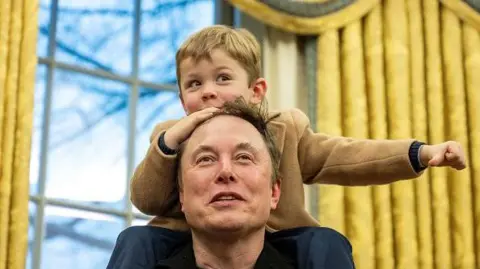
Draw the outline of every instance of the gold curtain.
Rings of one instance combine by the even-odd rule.
[[[34,82],[37,58],[36,59],[37,23],[38,4],[36,0],[1,0],[0,5],[0,269],[25,269],[26,252],[27,254],[28,224],[29,166],[32,125]]]
[[[319,186],[319,217],[322,225],[332,227],[344,233],[352,242],[355,261],[358,269],[385,268],[425,269],[430,268],[480,268],[480,231],[480,213],[480,192],[480,90],[480,33],[478,28],[452,9],[436,0],[386,0],[372,9],[367,15],[338,29],[331,29],[320,34],[317,43],[317,130],[328,133],[361,138],[390,139],[413,137],[432,144],[450,140],[458,140],[465,147],[469,160],[469,168],[460,172],[451,169],[437,168],[430,169],[417,180],[400,182],[386,186],[347,188],[336,186]]]
[[[319,34],[327,30],[340,27],[350,22],[355,21],[364,15],[381,1],[379,0],[298,0],[294,1],[290,0],[227,0],[237,8],[264,23],[288,32],[293,32],[297,34]]]

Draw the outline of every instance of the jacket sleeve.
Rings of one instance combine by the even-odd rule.
[[[175,123],[175,121],[167,121],[156,126],[150,138],[150,145],[145,157],[137,167],[132,178],[130,186],[131,191],[130,198],[132,202],[142,213],[150,215],[164,216],[173,205],[171,204],[175,199],[176,182],[176,159],[177,155],[165,155],[158,146],[158,140],[160,135]]]
[[[305,184],[317,183],[334,184],[348,186],[374,185],[391,183],[398,180],[418,177],[422,173],[417,173],[411,165],[409,157],[409,149],[414,140],[410,139],[398,140],[380,140],[358,139],[336,136],[330,136],[320,133],[314,133],[310,127],[308,117],[302,112],[296,109],[291,112],[292,119],[297,131],[298,141],[298,157],[303,180]]]

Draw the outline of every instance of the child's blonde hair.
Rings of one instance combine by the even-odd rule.
[[[222,25],[214,25],[203,29],[193,34],[181,45],[176,54],[176,70],[178,85],[181,90],[180,83],[181,76],[179,67],[182,61],[190,57],[197,62],[203,59],[211,59],[211,54],[214,49],[221,49],[231,57],[240,63],[247,73],[249,78],[249,85],[260,77],[261,64],[260,45],[254,36],[247,29],[236,29]]]

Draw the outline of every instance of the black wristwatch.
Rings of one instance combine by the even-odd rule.
[[[409,158],[412,166],[417,173],[425,169],[426,167],[427,166],[423,166],[420,159],[420,147],[424,145],[425,145],[425,143],[418,141],[414,141],[411,145],[409,151]]]
[[[158,145],[161,151],[166,155],[173,155],[177,154],[177,150],[172,149],[170,148],[166,145],[164,135],[165,137],[165,130],[160,136],[158,140]]]

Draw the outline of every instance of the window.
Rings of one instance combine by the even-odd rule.
[[[175,65],[175,51],[189,34],[203,27],[214,23],[214,18],[220,10],[213,0],[138,0],[134,1],[114,0],[90,1],[60,0],[40,0],[38,52],[39,61],[36,79],[34,119],[30,179],[29,251],[27,261],[27,268],[105,268],[118,235],[126,227],[136,224],[144,224],[149,218],[133,208],[128,198],[128,183],[136,166],[144,156],[149,144],[149,136],[156,123],[184,115],[176,90]]]

